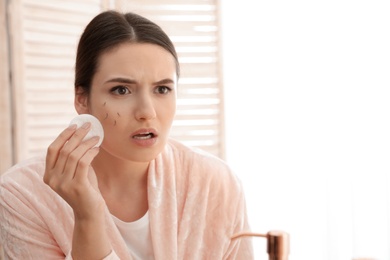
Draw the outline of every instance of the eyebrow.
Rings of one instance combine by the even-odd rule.
[[[135,84],[138,82],[136,81],[131,79],[119,77],[115,78],[113,78],[106,81],[105,83],[117,82],[121,83],[130,84]],[[174,84],[174,81],[172,79],[168,78],[158,81],[153,83],[153,85],[173,84]]]
[[[154,83],[156,85],[172,84],[174,84],[174,81],[171,79],[168,78],[161,80]]]
[[[121,83],[132,84],[138,83],[134,80],[133,80],[126,78],[116,77],[118,78],[113,78],[106,81],[105,83],[117,82]]]

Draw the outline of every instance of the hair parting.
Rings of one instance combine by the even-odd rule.
[[[75,80],[74,85],[77,89],[79,85],[88,96],[90,93],[92,80],[98,68],[100,57],[105,53],[124,43],[148,43],[157,45],[163,48],[173,56],[176,64],[176,73],[179,78],[180,68],[177,54],[174,45],[168,36],[159,25],[148,19],[132,12],[124,13],[112,10],[108,10],[101,13],[94,18],[86,27],[80,38],[77,50],[75,69]],[[105,106],[106,102],[102,105]]]

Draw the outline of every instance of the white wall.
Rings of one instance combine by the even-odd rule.
[[[272,229],[281,229],[291,233],[291,260],[342,260],[368,256],[381,260],[390,259],[390,39],[390,1],[363,0],[359,1],[336,0],[312,1],[256,1],[242,0],[238,1],[220,1],[222,5],[223,46],[226,117],[227,160],[243,181],[247,196],[249,215],[253,231],[264,233]],[[267,259],[264,240],[255,238],[256,259]]]

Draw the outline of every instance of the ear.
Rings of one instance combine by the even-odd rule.
[[[82,87],[78,86],[79,87],[76,87],[74,103],[75,108],[78,114],[89,114],[88,98],[88,94],[84,91]]]

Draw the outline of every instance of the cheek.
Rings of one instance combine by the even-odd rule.
[[[161,118],[168,124],[172,124],[173,121],[176,113],[176,105],[174,104],[170,104],[162,107],[159,114],[160,118]]]
[[[168,107],[169,112],[172,118],[175,117],[176,111],[176,99],[174,99],[174,101],[170,103],[170,105]]]
[[[121,120],[122,114],[122,112],[119,106],[116,106],[106,101],[104,101],[98,111],[99,111],[97,116],[103,125],[103,126],[108,127],[115,126],[119,124]]]

